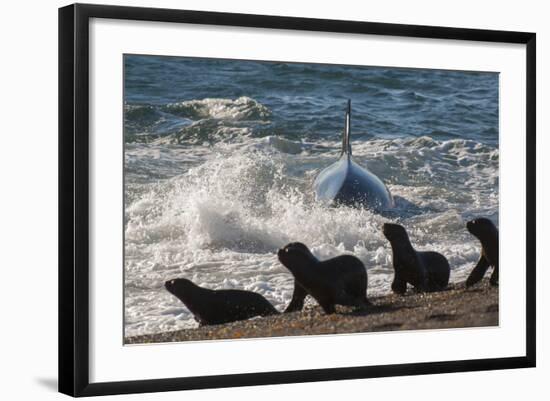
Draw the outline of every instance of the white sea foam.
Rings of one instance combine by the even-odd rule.
[[[191,147],[142,144],[127,145],[126,156],[127,182],[125,241],[125,321],[126,336],[192,327],[197,324],[181,302],[164,290],[163,283],[170,278],[185,277],[210,289],[237,288],[259,292],[282,311],[290,299],[293,287],[292,277],[276,258],[276,249],[291,241],[305,242],[319,259],[326,259],[344,253],[353,253],[363,261],[369,273],[368,295],[388,293],[392,277],[391,250],[381,232],[381,225],[390,218],[351,208],[327,208],[315,203],[311,191],[311,181],[319,170],[335,160],[339,153],[339,142],[311,144],[271,136],[260,138],[245,137],[240,140]],[[436,141],[428,137],[414,139],[376,140],[354,143],[354,156],[387,182],[403,213],[394,219],[405,225],[416,248],[440,251],[451,262],[453,282],[462,280],[480,255],[477,241],[464,230],[464,221],[479,213],[498,220],[498,149],[471,141],[460,140]]]
[[[244,96],[236,99],[212,98],[184,101],[165,105],[163,109],[177,115],[182,115],[186,117],[201,118],[209,118],[238,120],[263,119],[268,118],[271,114],[268,108],[253,99],[249,97]]]

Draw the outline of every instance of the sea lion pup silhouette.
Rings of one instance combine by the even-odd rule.
[[[169,280],[165,283],[165,287],[169,292],[177,297],[189,309],[200,326],[220,324],[241,320],[245,320],[257,316],[265,316],[274,315],[280,313],[261,295],[253,292],[241,290],[211,290],[198,286],[188,279],[182,278]]]
[[[343,255],[324,261],[319,261],[303,243],[293,242],[278,250],[278,257],[281,263],[291,272],[295,279],[295,286],[292,299],[285,312],[290,312],[302,309],[306,295],[311,295],[319,304],[325,313],[330,314],[335,313],[335,305],[356,306],[362,308],[370,304],[366,297],[368,279],[365,267],[359,259],[351,255]]]
[[[398,294],[405,294],[407,287],[407,282],[414,286],[416,290],[423,292],[427,292],[443,290],[447,287],[450,275],[450,267],[446,258],[439,253],[428,251],[415,251],[411,244],[405,228],[397,224],[385,223],[382,231],[391,244],[393,256],[393,265],[395,273],[391,287],[393,291]]]
[[[496,286],[499,281],[499,235],[498,230],[491,220],[484,218],[478,218],[467,222],[466,226],[469,232],[479,239],[482,247],[481,255],[479,260],[467,279],[466,284],[467,287],[474,285],[481,280],[490,266],[494,267],[490,280],[490,284]]]

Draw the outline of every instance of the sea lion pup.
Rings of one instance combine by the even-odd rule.
[[[418,290],[424,292],[428,292],[442,290],[446,288],[448,284],[450,273],[450,267],[446,258],[439,253],[428,251],[415,251],[411,244],[406,231],[402,226],[397,224],[385,223],[383,227],[383,232],[385,236],[390,242],[392,248],[393,258],[393,265],[395,272],[394,279],[391,286],[394,293],[401,294],[405,294],[408,282]]]
[[[330,314],[335,313],[335,304],[350,306],[364,307],[370,304],[366,297],[367,283],[367,272],[362,262],[353,255],[343,255],[324,261],[319,261],[303,243],[295,242],[287,245],[283,248],[278,250],[278,257],[280,261],[293,275],[295,279],[295,287],[292,301],[284,312],[288,312],[302,309],[305,296],[309,293],[319,304],[325,313]]]
[[[280,313],[261,295],[250,291],[238,290],[212,290],[200,287],[189,280],[182,278],[169,280],[165,284],[165,288],[172,294],[182,301],[191,312],[200,326],[220,324],[241,320],[245,320],[257,316],[265,316],[274,315]]]
[[[469,232],[480,240],[482,248],[480,259],[470,274],[466,282],[466,286],[469,287],[475,284],[481,280],[490,266],[494,267],[490,280],[490,284],[496,286],[499,280],[499,235],[498,230],[491,220],[484,218],[478,218],[467,222],[466,226]]]

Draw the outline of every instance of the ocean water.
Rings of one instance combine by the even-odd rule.
[[[451,264],[451,281],[463,281],[479,257],[479,242],[465,230],[465,222],[475,216],[489,217],[498,225],[499,185],[498,109],[499,74],[493,73],[261,62],[126,55],[125,62],[124,134],[125,142],[125,336],[196,327],[197,323],[182,303],[163,288],[164,281],[182,276],[210,289],[244,289],[259,292],[282,311],[290,300],[293,287],[292,275],[277,261],[276,250],[290,241],[304,241],[320,260],[351,252],[363,261],[369,274],[368,296],[389,293],[392,277],[391,250],[380,229],[386,220],[404,224],[416,249],[442,252]],[[352,146],[355,160],[379,176],[398,200],[396,215],[383,217],[365,210],[343,207],[330,209],[315,202],[311,186],[316,175],[339,157],[347,98],[352,99]]]

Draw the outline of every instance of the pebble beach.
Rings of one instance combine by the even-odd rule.
[[[448,290],[431,293],[415,293],[410,291],[404,296],[394,294],[370,298],[373,305],[362,311],[355,311],[349,308],[338,308],[335,314],[325,315],[318,305],[309,305],[302,311],[261,318],[257,318],[220,325],[216,325],[137,336],[125,337],[125,344],[144,344],[174,342],[293,336],[374,332],[387,332],[397,330],[417,330],[499,326],[499,294],[498,287],[489,286],[488,279],[478,285],[467,289],[463,283],[451,285]]]

